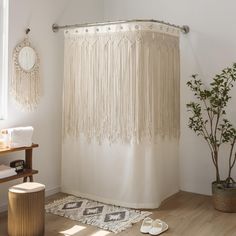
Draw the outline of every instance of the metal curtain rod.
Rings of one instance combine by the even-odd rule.
[[[132,20],[128,20],[110,21],[103,22],[89,23],[83,23],[79,24],[69,25],[60,26],[56,24],[53,24],[52,27],[53,32],[57,32],[61,29],[75,28],[86,27],[98,26],[111,25],[125,23],[143,22],[149,22],[165,24],[166,25],[180,29],[182,33],[186,34],[189,33],[190,29],[189,26],[185,25],[181,26],[177,25],[162,21],[150,19],[151,20],[143,19],[134,19]]]

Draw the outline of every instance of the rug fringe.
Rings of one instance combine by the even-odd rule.
[[[59,204],[63,203],[64,201],[68,199],[68,200],[74,197],[75,196],[67,196],[60,199],[56,200],[55,200],[52,202],[45,205],[45,209],[47,212],[48,209],[58,205]]]

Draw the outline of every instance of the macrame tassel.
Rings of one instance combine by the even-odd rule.
[[[144,140],[148,140],[152,142],[158,137],[167,138],[179,138],[180,106],[180,92],[179,94],[180,87],[179,82],[180,78],[179,63],[179,38],[175,36],[157,32],[141,31],[132,31],[115,33],[91,34],[78,34],[78,35],[67,33],[65,39],[65,64],[63,106],[63,122],[64,138],[68,135],[78,137],[81,133],[90,141],[95,138],[100,142],[107,139],[110,142],[120,141],[124,143],[129,142],[139,143]]]

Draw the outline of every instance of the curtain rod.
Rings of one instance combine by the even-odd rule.
[[[98,26],[111,25],[125,23],[143,22],[149,22],[165,24],[166,25],[180,29],[182,33],[186,34],[189,33],[190,29],[189,26],[185,25],[181,26],[177,25],[162,21],[151,19],[150,20],[144,19],[134,19],[132,20],[128,20],[110,21],[103,22],[89,23],[85,23],[70,25],[59,26],[58,24],[53,24],[52,26],[52,30],[53,32],[57,32],[61,29],[75,28],[86,27]]]

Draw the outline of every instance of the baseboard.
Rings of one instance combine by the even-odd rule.
[[[51,189],[46,189],[45,194],[46,197],[53,195],[60,192],[61,191],[61,187],[59,185],[58,187],[50,188]],[[8,207],[8,205],[6,201],[5,203],[1,204],[0,207],[0,212],[4,212],[7,211]]]
[[[48,189],[46,189],[45,194],[46,197],[53,195],[60,192],[61,191],[61,187],[59,186],[54,188]]]
[[[8,207],[7,203],[3,203],[0,207],[0,211],[1,213],[7,211],[7,207]]]

